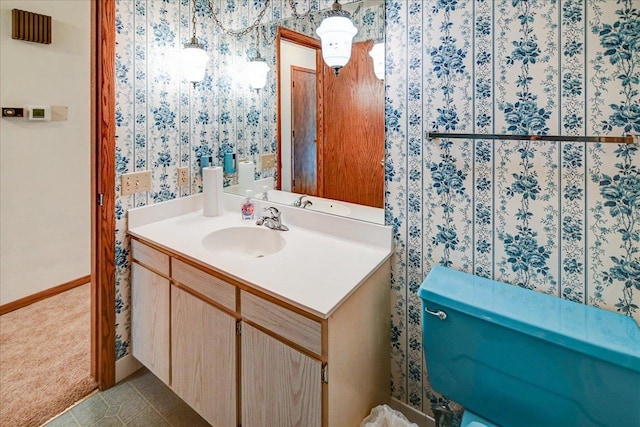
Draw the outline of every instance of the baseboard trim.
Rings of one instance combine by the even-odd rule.
[[[87,275],[60,285],[56,286],[34,294],[2,305],[0,305],[0,315],[3,315],[12,311],[25,307],[34,303],[56,295],[87,283],[91,282],[91,276]]]
[[[144,366],[138,361],[130,354],[129,354],[121,358],[116,361],[115,372],[115,383],[119,382]]]
[[[392,397],[389,401],[389,406],[394,409],[401,412],[406,416],[409,421],[416,424],[420,427],[436,427],[435,420],[428,416],[422,413],[410,406]]]

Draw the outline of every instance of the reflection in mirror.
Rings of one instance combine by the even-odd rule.
[[[281,27],[278,34],[278,58],[280,107],[278,112],[279,142],[280,188],[297,193],[314,195],[342,201],[383,208],[384,114],[384,83],[375,76],[372,60],[369,53],[375,42],[371,40],[354,43],[350,60],[338,76],[324,63],[317,40]]]
[[[318,87],[322,87],[321,77],[316,70],[321,69],[320,42],[315,39],[281,27],[278,30],[277,44],[278,94],[279,107],[277,111],[278,137],[278,163],[279,167],[278,186],[281,190],[310,195],[319,195],[318,188],[319,153],[318,142],[322,140],[322,127],[318,128],[318,114],[322,107],[322,101],[318,97]]]
[[[217,156],[219,160],[228,152],[236,153],[239,159],[247,158],[255,163],[256,194],[271,189],[266,196],[273,202],[291,204],[300,196],[292,193],[308,194],[312,203],[307,205],[308,209],[383,223],[384,165],[384,82],[375,77],[370,51],[374,43],[384,40],[384,0],[365,0],[351,4],[342,1],[344,8],[353,14],[353,21],[359,31],[354,40],[351,59],[337,77],[323,62],[318,38],[314,31],[322,22],[323,12],[314,12],[305,16],[266,23],[240,38],[233,35],[220,34],[216,43],[221,69],[229,57],[226,53],[235,49],[239,56],[251,57],[257,40],[256,33],[260,32],[260,51],[271,68],[267,86],[259,92],[252,91],[236,100],[220,98],[222,103],[246,104],[248,97],[262,115],[260,124],[253,128],[253,106],[242,105],[246,112],[242,117],[238,114],[237,128],[220,135],[221,151]],[[221,72],[221,78],[233,80],[240,66],[236,63]],[[237,175],[227,176],[227,191],[239,193]],[[274,153],[275,161],[271,160],[266,153]],[[307,56],[306,60],[298,63],[298,58]]]

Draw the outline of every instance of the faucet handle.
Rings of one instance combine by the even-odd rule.
[[[275,218],[279,218],[281,214],[279,210],[276,207],[272,206],[268,206],[270,207],[263,208],[263,212],[268,212]]]
[[[294,201],[292,205],[296,207],[300,207],[302,204],[303,197],[304,198],[309,196],[305,194],[304,194],[302,195],[301,195]]]
[[[264,225],[271,229],[281,231],[286,231],[290,229],[281,223],[281,214],[279,210],[273,206],[268,206],[270,207],[262,208],[263,212],[269,212],[270,216],[261,216],[256,223],[258,225]]]

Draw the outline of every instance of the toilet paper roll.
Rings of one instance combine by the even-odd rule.
[[[223,212],[222,204],[223,198],[223,167],[205,167],[203,170],[203,215],[208,217],[221,215]]]
[[[238,163],[238,181],[240,192],[243,196],[247,190],[254,190],[254,163],[251,161],[243,161]]]

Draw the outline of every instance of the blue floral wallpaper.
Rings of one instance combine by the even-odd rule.
[[[386,128],[387,132],[386,221],[393,226],[395,250],[392,266],[392,396],[428,414],[433,406],[450,404],[430,389],[421,346],[420,302],[415,292],[433,265],[440,264],[563,298],[640,318],[640,155],[635,145],[446,139],[424,140],[425,131],[501,134],[594,135],[640,132],[640,2],[636,0],[414,0],[386,2],[387,66]]]
[[[456,406],[430,389],[421,344],[420,305],[416,290],[433,265],[439,264],[630,316],[640,323],[640,155],[635,145],[556,142],[425,139],[426,130],[483,133],[590,135],[640,132],[640,0],[389,0],[385,1],[387,54],[386,87],[386,221],[394,230],[391,286],[392,396],[429,415],[434,404]],[[237,72],[244,59],[255,51],[256,31],[241,38],[222,34],[204,0],[197,1],[198,35],[212,59],[205,80],[194,87],[179,78],[178,48],[190,37],[190,2],[186,0],[118,0],[117,5],[117,158],[118,190],[120,174],[143,169],[153,170],[153,192],[117,198],[117,358],[129,353],[129,245],[126,235],[126,209],[200,192],[199,155],[213,153],[218,160],[229,149],[257,160],[260,153],[275,151],[275,76],[271,72],[266,88],[257,93],[245,87]],[[315,17],[294,18],[310,9],[327,9],[333,0],[297,0],[295,12],[287,0],[270,1],[261,28],[260,51],[274,70],[274,22],[287,17],[301,33],[316,29]],[[242,30],[253,23],[267,0],[212,0],[217,16],[228,30]],[[364,39],[378,37],[372,23],[380,18],[373,12],[362,10],[355,19]],[[177,188],[177,167],[190,166],[191,186]],[[273,176],[274,170],[261,170],[258,176]]]

